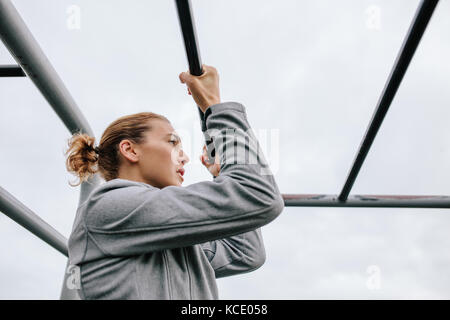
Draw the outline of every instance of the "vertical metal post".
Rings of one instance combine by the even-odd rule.
[[[195,26],[194,17],[191,8],[190,0],[175,0],[180,26],[184,41],[186,54],[189,66],[190,74],[197,76],[203,75],[202,65]],[[213,140],[209,136],[209,140],[206,141],[208,163],[214,163],[215,152]],[[200,118],[202,131],[206,132],[205,115],[201,109],[197,105]]]
[[[190,1],[188,0],[176,0],[177,11],[180,25],[184,41],[186,54],[188,59],[189,69],[191,74],[197,76],[201,75],[203,73],[199,47],[196,33],[195,29],[195,25],[194,18],[192,13]]]

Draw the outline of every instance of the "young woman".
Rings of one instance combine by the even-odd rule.
[[[179,75],[181,83],[185,83],[198,106],[203,111],[202,130],[206,141],[213,140],[216,162],[212,164],[205,161],[207,150],[203,149],[202,162],[214,176],[212,181],[205,181],[182,187],[184,168],[189,159],[182,149],[182,143],[167,118],[151,112],[144,112],[121,117],[107,127],[98,146],[94,148],[94,139],[85,134],[76,134],[69,139],[67,169],[84,181],[98,170],[106,182],[97,187],[79,207],[69,240],[69,262],[80,267],[81,287],[78,292],[82,299],[219,299],[215,278],[255,271],[264,263],[266,255],[260,228],[275,219],[283,211],[284,203],[277,185],[248,122],[245,106],[236,102],[220,102],[219,77],[215,67],[203,65],[204,74],[195,77],[185,71]]]

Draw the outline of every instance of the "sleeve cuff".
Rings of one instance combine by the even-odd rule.
[[[206,109],[205,113],[202,112],[200,108],[199,107],[201,122],[201,128],[204,133],[207,129],[206,125],[207,119],[209,115],[218,113],[224,110],[234,110],[239,111],[245,113],[245,107],[240,103],[231,101],[229,102],[224,102],[216,104],[210,106]]]
[[[229,101],[230,102],[225,102],[212,105],[206,110],[205,115],[205,122],[207,117],[210,114],[215,114],[221,111],[226,110],[234,110],[242,112],[245,112],[245,108],[242,104],[237,102]]]
[[[241,112],[245,114],[245,107],[240,103],[230,101],[232,102],[225,102],[212,105],[206,109],[204,114],[199,108],[200,112],[202,132],[204,132],[208,129],[206,125],[208,116],[212,114],[220,113],[221,111],[228,110],[233,110]],[[213,161],[215,157],[215,148],[214,143],[212,138],[205,140],[208,153],[211,156],[207,158]],[[208,159],[208,163],[212,163],[209,161]]]

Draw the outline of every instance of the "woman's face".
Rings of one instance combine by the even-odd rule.
[[[181,140],[171,125],[171,124],[164,120],[156,119],[151,120],[152,130],[146,132],[144,142],[138,145],[132,143],[133,151],[129,148],[125,155],[130,161],[127,162],[131,179],[141,181],[161,189],[167,186],[181,186],[184,179],[178,170],[183,169],[184,165],[189,161],[189,157],[183,152]],[[124,151],[123,142],[129,140],[123,140],[120,144],[121,150]],[[127,176],[126,169],[125,170],[125,177]]]

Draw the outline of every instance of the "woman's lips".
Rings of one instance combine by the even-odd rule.
[[[180,172],[177,172],[177,174],[182,180],[183,182],[184,180],[184,179]]]

